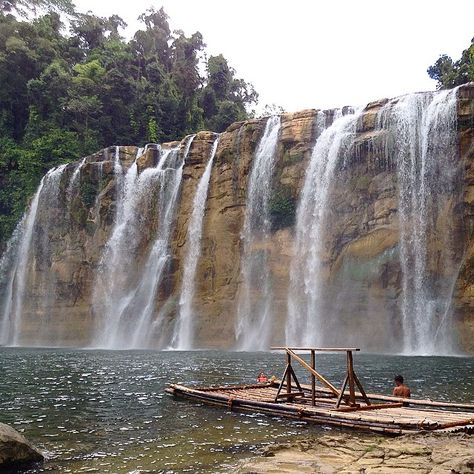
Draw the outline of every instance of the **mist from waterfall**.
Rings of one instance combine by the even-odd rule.
[[[194,344],[194,324],[195,314],[193,311],[193,302],[195,291],[195,283],[196,271],[199,259],[201,255],[201,242],[206,203],[212,168],[219,141],[219,137],[217,137],[212,146],[209,159],[197,187],[193,202],[193,208],[187,232],[188,240],[184,263],[183,277],[180,294],[179,305],[179,312],[173,333],[171,344],[171,348],[179,350],[189,350],[193,348]]]
[[[389,132],[384,148],[385,152],[396,163],[398,182],[400,234],[400,261],[402,272],[401,310],[402,314],[402,351],[409,354],[433,354],[452,353],[453,347],[451,312],[451,300],[459,267],[453,261],[454,252],[452,239],[453,209],[446,213],[451,217],[451,222],[444,222],[445,228],[440,228],[437,218],[441,208],[449,204],[447,195],[452,195],[455,188],[457,169],[457,89],[434,93],[410,94],[389,102],[379,111],[378,128]],[[436,275],[435,264],[439,271],[452,272],[446,275]],[[435,263],[434,258],[440,259]]]
[[[33,254],[38,266],[40,261],[51,259],[49,249],[50,244],[49,233],[51,222],[51,214],[47,214],[41,226],[38,225],[38,210],[47,206],[55,207],[58,197],[59,187],[61,178],[66,165],[61,165],[50,170],[42,179],[27,211],[14,232],[0,263],[0,276],[5,288],[3,297],[2,314],[0,322],[0,343],[15,346],[22,344],[21,335],[23,316],[23,307],[26,295],[29,271]],[[54,285],[53,277],[45,264],[41,275],[42,283],[50,290]],[[47,312],[47,305],[55,294],[53,293],[39,305],[38,310]]]
[[[272,292],[268,260],[269,252],[266,246],[270,237],[271,225],[269,211],[269,202],[271,194],[272,181],[281,124],[281,116],[270,116],[267,121],[263,135],[256,150],[247,187],[247,197],[245,219],[242,235],[243,251],[241,262],[242,283],[239,297],[235,332],[237,343],[237,347],[241,350],[261,350],[268,347],[271,336],[271,312]]]
[[[323,284],[325,236],[328,210],[331,205],[330,190],[334,185],[336,168],[343,152],[348,146],[354,135],[358,118],[360,112],[343,115],[343,111],[339,109],[334,112],[332,124],[327,128],[327,112],[321,111],[317,113],[316,124],[318,137],[314,146],[297,210],[295,233],[294,252],[290,272],[290,282],[288,296],[288,315],[285,334],[286,343],[290,345],[323,345],[328,336],[325,332],[325,319],[327,315],[322,313],[324,292]]]
[[[194,136],[190,136],[186,144],[184,155],[181,156],[179,147],[163,150],[159,149],[160,156],[156,166],[143,170],[139,175],[137,162],[139,153],[124,177],[119,159],[115,159],[114,173],[117,178],[117,213],[113,230],[104,250],[98,270],[93,300],[94,313],[97,320],[96,336],[92,343],[93,347],[116,348],[146,347],[150,343],[149,338],[155,312],[155,297],[162,278],[163,271],[170,258],[169,243],[176,201],[181,181],[183,164],[191,145]],[[141,209],[144,205],[149,208],[156,207],[157,226],[156,235],[151,244],[151,248],[142,268],[137,268],[137,260],[141,242]]]

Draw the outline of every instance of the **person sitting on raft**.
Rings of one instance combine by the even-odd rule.
[[[268,379],[266,375],[262,372],[260,372],[257,377],[257,382],[260,383],[264,383],[268,382]]]
[[[393,396],[395,396],[403,398],[410,398],[411,394],[411,392],[408,386],[404,384],[404,380],[403,376],[399,375],[397,375],[394,379],[395,385],[396,385],[393,390]]]

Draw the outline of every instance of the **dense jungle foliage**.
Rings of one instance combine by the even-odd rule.
[[[247,118],[249,109],[257,102],[257,95],[252,85],[238,78],[223,56],[207,56],[202,35],[197,32],[188,37],[181,31],[172,31],[164,10],[150,10],[139,17],[143,27],[127,41],[120,34],[126,24],[116,15],[107,18],[77,13],[69,0],[0,1],[0,252],[24,210],[27,202],[46,170],[58,164],[75,160],[106,146],[117,144],[141,144],[179,139],[189,133],[204,129],[222,131],[232,122]]]

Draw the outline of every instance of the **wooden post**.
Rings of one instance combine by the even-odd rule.
[[[314,374],[315,373],[311,373],[311,402],[312,406],[315,406],[315,402],[316,382],[316,378]],[[311,367],[314,371],[315,369],[315,351],[311,349]]]
[[[352,351],[348,350],[347,353],[347,371],[349,387],[349,404],[351,405],[355,405],[355,386],[354,375],[353,360]]]
[[[287,352],[287,362],[288,370],[286,375],[287,375],[286,385],[287,385],[286,389],[287,393],[291,393],[291,368],[292,370],[291,363],[291,356],[289,352]]]

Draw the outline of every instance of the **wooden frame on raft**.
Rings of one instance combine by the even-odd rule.
[[[365,391],[354,370],[353,352],[361,350],[358,348],[337,348],[295,347],[272,347],[272,350],[285,350],[287,359],[287,364],[281,380],[275,400],[277,402],[283,398],[291,401],[296,397],[304,397],[304,392],[297,378],[291,363],[293,357],[301,366],[310,372],[311,378],[311,405],[316,406],[316,379],[318,379],[331,393],[337,397],[335,406],[338,410],[342,401],[350,407],[351,411],[356,410],[361,408],[360,404],[356,403],[356,399],[355,384],[359,388],[360,394],[367,405],[362,409],[366,409],[371,403]],[[339,390],[322,375],[316,371],[315,362],[315,352],[346,352],[346,374],[340,390]],[[303,358],[296,354],[296,351],[310,352],[311,362],[310,366]],[[297,392],[292,392],[292,378],[298,390]],[[346,386],[349,385],[349,395],[345,395]],[[281,391],[286,384],[286,393],[282,394]],[[390,405],[385,403],[385,408]]]

